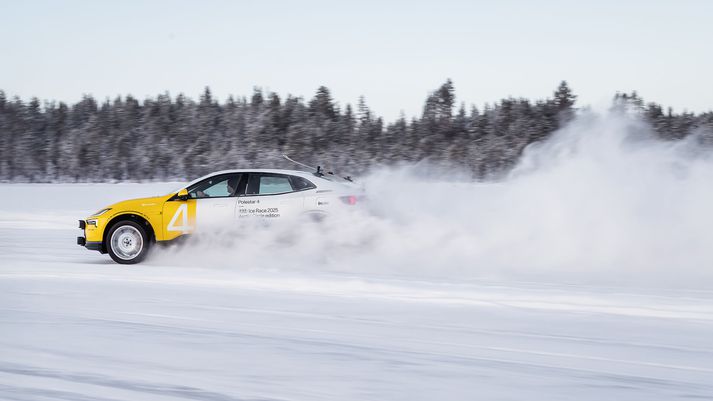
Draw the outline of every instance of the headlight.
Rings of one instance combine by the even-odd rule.
[[[86,220],[87,225],[92,225],[96,227],[98,226],[98,220],[96,219],[90,219]]]
[[[92,217],[99,216],[105,213],[110,210],[112,209],[110,208],[104,208],[93,214],[92,213]]]

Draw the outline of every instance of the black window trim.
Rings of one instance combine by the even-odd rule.
[[[301,192],[316,189],[316,185],[312,182],[303,177],[298,177],[306,180],[313,186],[311,188],[307,188],[296,190],[293,181],[292,177],[297,177],[299,176],[281,173],[265,172],[249,172],[245,174],[246,176],[246,184],[242,191],[238,196],[240,197],[267,196],[271,196],[288,194],[296,192]],[[292,189],[291,191],[275,193],[265,194],[248,194],[248,188],[250,180],[251,175],[267,176],[280,177],[286,177]]]
[[[237,175],[239,177],[238,186],[235,192],[232,196],[214,196],[199,198],[194,198],[190,197],[189,199],[197,200],[204,199],[213,199],[234,198],[240,196],[240,192],[242,181],[246,179],[249,174],[242,172],[233,172],[231,173],[222,173],[211,176],[204,179],[186,188],[189,193],[193,189],[206,181],[220,177]]]
[[[313,182],[303,177],[294,175],[287,175],[294,192],[299,192],[316,189],[317,187]],[[294,178],[298,178],[302,179],[306,181],[310,184],[310,187],[297,190],[295,188]]]

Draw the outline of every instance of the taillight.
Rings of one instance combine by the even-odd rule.
[[[344,196],[340,197],[343,203],[350,205],[355,205],[357,202],[357,197],[352,195],[348,196]]]

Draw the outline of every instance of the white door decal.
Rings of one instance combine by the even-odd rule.
[[[188,226],[188,205],[185,203],[178,207],[174,215],[170,221],[167,227],[167,231],[175,231],[186,232],[191,231],[192,227]],[[181,225],[175,225],[176,221],[179,219],[179,215],[181,219]]]

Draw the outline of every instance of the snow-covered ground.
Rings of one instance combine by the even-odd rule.
[[[172,184],[20,185],[0,185],[4,195],[0,205],[0,400],[473,400],[638,400],[713,399],[713,293],[705,286],[634,285],[585,279],[575,283],[545,275],[534,281],[517,280],[518,274],[506,276],[467,274],[454,268],[443,274],[422,268],[413,275],[403,267],[393,268],[394,253],[359,241],[332,242],[322,255],[280,252],[263,239],[237,246],[238,251],[216,247],[163,251],[141,266],[117,266],[107,256],[75,246],[77,219],[116,200],[167,192]],[[421,254],[425,264],[438,263]]]
[[[573,400],[642,400],[713,399],[713,212],[713,155],[693,138],[676,144],[647,139],[645,125],[621,117],[582,117],[549,141],[530,148],[509,177],[496,183],[474,183],[452,171],[436,176],[428,166],[378,171],[363,179],[369,210],[325,220],[322,224],[241,227],[228,238],[207,236],[198,244],[159,250],[141,266],[118,266],[107,257],[75,245],[77,219],[121,199],[166,193],[178,184],[2,184],[0,203],[0,400]]]

